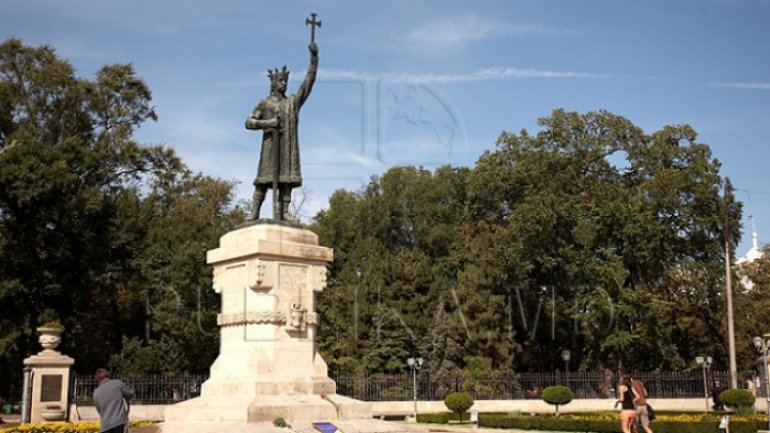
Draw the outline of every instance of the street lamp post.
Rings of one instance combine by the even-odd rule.
[[[761,337],[755,337],[754,342],[755,348],[762,354],[765,379],[765,390],[767,406],[768,422],[768,429],[770,429],[770,375],[768,372],[768,353],[770,342],[770,334],[764,334],[764,339]]]
[[[354,340],[357,341],[358,339],[358,310],[359,306],[358,301],[358,295],[359,287],[361,284],[361,277],[363,273],[363,269],[358,265],[355,270],[357,277],[356,284],[354,290],[354,309],[353,313],[354,331]]]
[[[561,357],[564,362],[565,366],[565,373],[569,373],[569,362],[571,357],[571,353],[570,350],[565,349],[561,351]]]
[[[712,357],[709,356],[704,358],[703,356],[696,356],[696,363],[702,367],[703,375],[704,392],[706,407],[706,411],[710,410],[709,409],[709,397],[706,370],[709,369],[713,361]]]
[[[411,358],[411,357],[407,359],[408,366],[412,369],[413,375],[413,389],[414,411],[414,419],[416,423],[417,417],[417,396],[416,373],[419,369],[420,370],[423,364],[423,358]]]
[[[564,380],[566,386],[570,385],[569,384],[568,379],[569,381],[569,363],[571,355],[571,352],[567,349],[565,349],[561,351],[561,357],[564,362],[565,369],[565,373]]]

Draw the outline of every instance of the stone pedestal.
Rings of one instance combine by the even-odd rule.
[[[32,369],[32,387],[30,413],[30,422],[34,423],[65,420],[68,401],[71,368],[74,363],[74,359],[55,350],[61,339],[62,328],[45,328],[37,328],[40,335],[39,341],[45,350],[23,360],[23,364]]]
[[[165,422],[262,422],[282,418],[289,422],[371,418],[371,404],[357,401],[335,394],[336,385],[327,375],[327,365],[317,351],[315,339],[319,319],[316,311],[315,296],[324,289],[326,282],[326,265],[333,260],[333,250],[318,245],[318,237],[310,231],[285,225],[257,223],[231,231],[221,238],[219,248],[209,251],[207,260],[214,268],[214,290],[221,295],[222,310],[218,317],[220,329],[220,352],[210,371],[210,378],[203,384],[200,397],[168,407],[165,413]]]

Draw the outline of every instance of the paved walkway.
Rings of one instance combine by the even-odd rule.
[[[482,428],[477,428],[471,424],[454,425],[440,424],[418,424],[404,423],[410,426],[420,428],[426,430],[431,433],[551,433],[553,432],[548,432],[529,430],[510,429],[509,430]],[[20,415],[0,415],[0,428],[8,427],[12,424],[17,424],[20,420]]]
[[[559,433],[557,432],[548,432],[532,430],[511,429],[505,430],[501,429],[477,428],[471,424],[456,425],[438,424],[417,424],[419,427],[435,433],[443,432],[456,433]]]

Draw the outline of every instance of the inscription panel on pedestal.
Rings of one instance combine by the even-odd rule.
[[[62,394],[63,375],[41,375],[41,394],[40,401],[45,402],[60,401]]]
[[[304,306],[308,305],[307,300],[307,266],[303,266],[282,264],[279,269],[279,280],[280,282],[278,294],[279,302],[282,307],[288,307],[294,304],[298,304]]]
[[[289,331],[306,331],[308,314],[308,308],[312,308],[312,295],[309,291],[308,282],[308,267],[288,264],[281,264],[279,268],[279,291],[278,289],[279,308],[287,313],[286,329]]]

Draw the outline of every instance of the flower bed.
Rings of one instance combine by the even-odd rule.
[[[76,423],[64,422],[51,422],[49,423],[41,423],[25,424],[7,428],[0,429],[0,433],[99,433],[99,422],[80,422]],[[129,429],[145,427],[155,424],[154,422],[146,421],[129,422]]]

